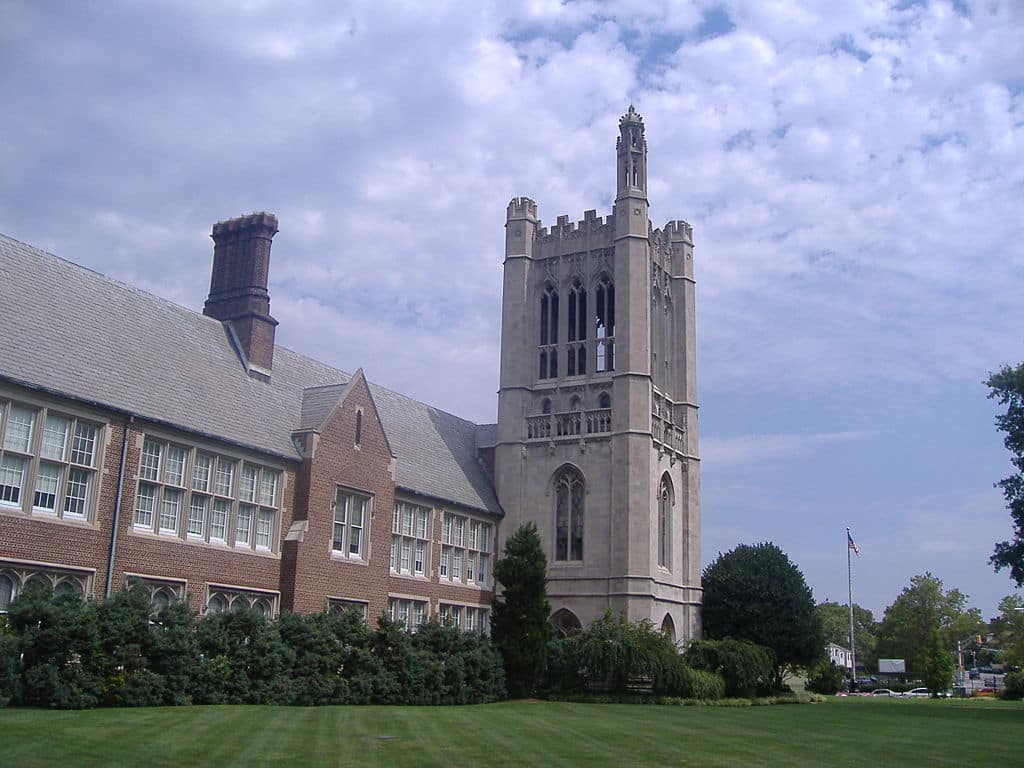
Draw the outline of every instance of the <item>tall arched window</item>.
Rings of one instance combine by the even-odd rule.
[[[661,626],[661,632],[666,636],[674,643],[676,640],[676,636],[674,623],[670,615],[666,613]]]
[[[566,372],[568,376],[579,375],[584,375],[586,371],[587,352],[586,348],[587,328],[589,320],[587,312],[587,292],[579,280],[575,280],[570,289],[568,299],[568,319],[567,340],[569,344],[567,351],[567,363]]]
[[[596,342],[595,353],[595,372],[602,372],[614,370],[614,343],[615,313],[614,286],[607,275],[603,275],[598,284],[595,294],[596,303],[595,312],[595,336]]]
[[[658,493],[658,563],[660,567],[671,568],[671,529],[673,498],[673,490],[671,481],[667,473],[662,478]]]
[[[558,373],[557,350],[555,346],[558,342],[559,297],[557,292],[552,285],[547,285],[541,297],[540,305],[539,372],[539,379],[557,378]]]
[[[584,517],[584,480],[582,474],[576,469],[570,466],[564,466],[557,474],[554,480],[556,536],[555,559],[563,561],[581,561],[583,557]]]

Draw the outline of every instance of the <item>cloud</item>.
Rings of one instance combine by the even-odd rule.
[[[682,217],[695,226],[699,365],[708,520],[745,510],[758,519],[730,522],[728,530],[759,531],[766,520],[796,542],[807,528],[791,524],[787,502],[816,481],[792,471],[758,478],[758,496],[714,484],[716,468],[748,470],[761,459],[788,471],[822,451],[855,446],[865,454],[890,458],[892,436],[920,426],[909,417],[941,418],[950,444],[976,414],[961,401],[983,396],[984,372],[1020,357],[1021,202],[1024,192],[1024,20],[1019,2],[850,3],[713,1],[406,3],[389,13],[371,5],[305,1],[282,10],[277,3],[71,4],[7,4],[0,30],[0,95],[8,116],[0,142],[0,231],[192,307],[201,308],[209,282],[212,223],[259,209],[279,214],[271,270],[271,298],[280,340],[298,349],[478,421],[494,419],[505,204],[514,194],[534,197],[545,222],[613,206],[616,120],[632,100],[648,124],[652,224]],[[894,469],[903,461],[925,461],[917,453],[891,458],[875,485],[901,503],[927,496]],[[979,465],[975,443],[959,446],[965,467]]]
[[[782,434],[748,435],[732,437],[712,437],[702,441],[702,461],[720,470],[732,466],[753,462],[761,463],[789,459],[824,445],[862,440],[872,436],[872,433],[856,431],[810,434]]]

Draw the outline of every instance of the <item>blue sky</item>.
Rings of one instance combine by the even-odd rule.
[[[256,210],[272,210],[281,219],[271,269],[272,312],[280,321],[279,342],[468,418],[487,422],[495,417],[504,211],[510,196],[536,198],[543,221],[611,210],[617,118],[632,101],[648,123],[652,223],[683,217],[695,228],[705,563],[740,542],[775,541],[800,565],[818,599],[846,600],[845,526],[851,526],[864,555],[855,563],[855,599],[880,614],[915,574],[931,571],[990,616],[1013,584],[986,564],[994,541],[1010,536],[1010,518],[993,483],[1011,470],[981,381],[999,365],[1024,360],[1021,289],[1024,266],[1024,7],[1016,2],[800,2],[793,0],[445,3],[181,2],[75,4],[0,0],[0,231],[198,310],[208,289],[213,222]]]

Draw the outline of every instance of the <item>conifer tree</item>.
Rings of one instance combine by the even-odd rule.
[[[516,530],[506,542],[503,556],[495,563],[494,574],[501,587],[501,595],[495,599],[492,614],[492,636],[503,657],[508,691],[513,698],[527,697],[533,694],[546,669],[547,646],[551,634],[546,586],[546,559],[539,534],[535,525],[530,523]]]

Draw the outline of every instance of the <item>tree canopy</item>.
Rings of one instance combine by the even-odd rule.
[[[877,637],[878,623],[870,610],[854,603],[854,648],[858,665],[862,664],[870,670],[877,665]],[[822,623],[826,643],[831,642],[849,648],[849,605],[835,602],[823,602],[815,608]]]
[[[1013,540],[998,542],[990,561],[997,571],[1008,568],[1011,576],[1018,586],[1024,586],[1024,362],[1015,367],[1005,366],[996,373],[990,375],[985,383],[990,389],[988,396],[1007,408],[1005,412],[996,416],[995,422],[997,429],[1005,434],[1004,444],[1011,454],[1011,462],[1016,471],[996,484],[1003,492],[1013,523]]]
[[[909,673],[923,675],[928,667],[928,655],[933,630],[939,634],[939,640],[946,654],[956,650],[957,641],[972,637],[984,631],[985,625],[979,609],[967,607],[968,597],[955,588],[944,592],[943,582],[929,572],[912,578],[910,583],[887,609],[878,631],[878,655],[883,658],[901,658],[906,660]]]
[[[546,559],[536,525],[530,523],[517,529],[506,541],[504,555],[495,563],[494,576],[501,586],[501,595],[495,599],[492,609],[492,636],[504,659],[507,689],[512,697],[525,697],[533,694],[543,675],[546,665],[547,645],[551,632],[549,618],[550,610],[546,590],[547,574]]]
[[[999,649],[998,662],[1016,666],[1024,666],[1024,598],[1018,594],[1014,594],[1004,597],[999,604],[1000,616],[994,621],[995,641]]]
[[[775,684],[781,686],[786,670],[809,666],[824,655],[826,643],[820,618],[816,612],[812,594],[802,573],[780,548],[769,542],[754,545],[740,545],[726,554],[722,554],[703,571],[704,598],[703,612],[705,636],[710,639],[727,639],[748,640],[771,650],[775,657]]]

